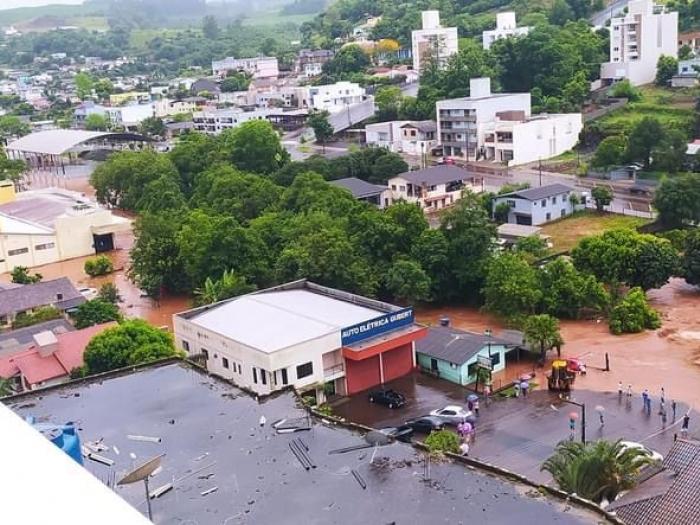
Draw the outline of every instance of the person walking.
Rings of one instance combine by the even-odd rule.
[[[659,411],[659,415],[664,415],[666,414],[666,410],[664,398],[661,398],[660,402]]]
[[[620,401],[622,400],[623,392],[623,385],[622,381],[619,381],[618,384],[618,400]]]
[[[627,397],[630,398],[632,397],[632,389],[631,384],[628,384],[627,389]]]
[[[478,399],[473,402],[473,409],[476,416],[479,417],[479,401]]]
[[[467,407],[468,411],[472,411],[474,407],[474,404],[472,400],[468,400],[467,405]]]
[[[660,398],[662,403],[666,402],[665,401],[665,390],[663,386],[661,388],[661,393]]]
[[[648,411],[647,410],[649,399],[648,391],[645,389],[642,393],[643,406],[643,410],[646,411]]]
[[[513,388],[514,388],[514,397],[517,398],[519,397],[520,393],[520,382],[518,381],[516,381]]]
[[[522,381],[520,385],[521,390],[523,394],[523,397],[527,397],[528,392],[529,388],[529,384],[528,381]]]
[[[487,383],[484,387],[483,393],[485,402],[487,407],[489,406],[491,390],[491,386]]]
[[[688,412],[684,416],[682,421],[681,434],[683,438],[687,438],[688,431],[689,427],[689,421],[690,417]]]
[[[674,422],[675,424],[676,416],[677,405],[675,400],[672,400],[671,406],[672,410],[672,422]]]
[[[599,416],[600,426],[603,427],[604,425],[604,415],[603,411],[600,411],[598,412]]]
[[[573,441],[575,437],[576,424],[576,420],[574,417],[570,417],[569,420],[569,425],[570,435],[569,437],[570,441]]]
[[[661,414],[662,428],[666,429],[667,419],[667,414],[665,410]]]

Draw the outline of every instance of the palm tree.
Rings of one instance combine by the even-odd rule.
[[[240,276],[235,274],[233,270],[225,271],[220,279],[214,280],[209,277],[205,280],[203,287],[195,290],[196,300],[197,304],[202,305],[211,304],[229,298],[249,293],[255,290],[255,286],[247,283],[245,277]]]
[[[539,346],[540,350],[540,361],[544,363],[547,350],[556,347],[560,347],[563,343],[559,329],[559,320],[547,314],[529,316],[525,321],[524,326],[524,335],[525,341],[534,346]]]
[[[10,380],[4,378],[0,378],[0,397],[2,397],[10,395],[14,393],[12,386],[12,384]]]
[[[628,490],[635,486],[638,474],[643,467],[653,462],[650,454],[646,449],[626,447],[620,441],[612,442],[601,440],[584,444],[578,442],[568,441],[559,443],[554,454],[543,463],[541,470],[549,472],[559,487],[566,492],[575,494],[598,503],[604,500],[613,501],[620,492]]]

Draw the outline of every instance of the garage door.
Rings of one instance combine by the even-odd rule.
[[[412,371],[413,367],[412,345],[410,343],[389,351],[382,354],[382,359],[384,367],[384,380],[387,382],[397,378],[408,374]]]
[[[379,355],[359,361],[355,361],[348,359],[345,360],[346,364],[346,378],[348,394],[353,394],[376,386],[380,384]]]

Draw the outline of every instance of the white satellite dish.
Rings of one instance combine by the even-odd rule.
[[[148,517],[152,522],[152,512],[150,500],[150,495],[148,483],[149,476],[157,469],[161,466],[161,461],[165,454],[161,454],[151,459],[128,473],[117,482],[118,486],[130,484],[140,481],[143,481],[145,485],[146,498],[148,513]]]

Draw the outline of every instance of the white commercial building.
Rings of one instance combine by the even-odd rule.
[[[274,57],[241,58],[237,59],[233,57],[227,57],[222,60],[216,61],[212,61],[212,66],[213,74],[222,78],[230,71],[243,71],[250,75],[255,79],[271,78],[275,78],[279,77],[278,59]]]
[[[470,79],[470,97],[437,101],[437,137],[445,156],[461,158],[467,160],[490,160],[514,165],[554,157],[571,149],[577,142],[583,125],[581,113],[531,115],[531,97],[529,93],[491,93],[489,78]]]
[[[456,27],[445,28],[440,25],[440,11],[422,11],[422,29],[412,31],[412,45],[413,69],[419,72],[431,62],[437,63],[439,67],[444,67],[450,57],[458,52],[458,32]]]
[[[496,28],[492,30],[483,31],[482,35],[483,47],[484,49],[488,50],[494,42],[500,39],[511,37],[524,36],[528,34],[531,28],[529,27],[517,27],[515,12],[505,12],[503,13],[498,13],[496,20]]]
[[[332,84],[308,87],[308,97],[306,97],[309,109],[324,110],[332,113],[341,109],[349,105],[361,103],[366,100],[366,90],[358,84],[352,82],[343,81]]]
[[[402,173],[388,180],[391,201],[385,205],[398,201],[404,201],[418,204],[426,212],[436,211],[450,206],[462,197],[463,190],[467,188],[474,192],[482,192],[482,179],[473,175],[464,169],[453,165],[441,165],[419,170]]]
[[[117,107],[105,107],[106,113],[112,127],[122,127],[127,130],[136,130],[141,123],[148,118],[155,116],[156,112],[154,103],[148,103],[144,104],[134,104]]]
[[[628,79],[634,86],[654,82],[659,57],[663,55],[677,57],[678,39],[678,12],[666,12],[664,7],[654,5],[653,0],[635,0],[628,3],[628,13],[624,16],[612,18],[610,28],[610,61],[601,65],[601,79],[609,83],[621,79]]]
[[[266,109],[259,109],[251,111],[245,111],[239,108],[232,108],[228,109],[209,109],[193,113],[194,130],[201,132],[216,135],[227,129],[232,129],[245,122],[253,120],[266,120],[268,116],[274,110]]]
[[[575,207],[571,200],[571,196],[574,192],[572,187],[556,183],[535,188],[530,188],[500,195],[495,198],[493,204],[493,211],[503,202],[510,207],[507,223],[529,226],[537,226],[569,215],[575,211]]]
[[[166,98],[164,98],[153,102],[155,116],[160,118],[175,115],[192,113],[198,109],[197,103],[193,98],[180,100],[173,100]]]
[[[174,315],[175,344],[190,356],[203,355],[208,370],[258,394],[264,395],[289,386],[301,391],[313,390],[321,398],[328,389],[339,395],[350,394],[373,387],[411,372],[415,366],[414,340],[424,335],[425,328],[414,325],[412,308],[402,308],[345,292],[324,287],[301,280]]]

